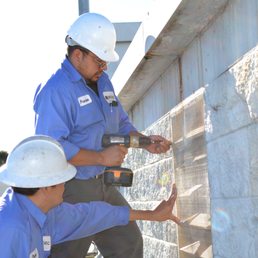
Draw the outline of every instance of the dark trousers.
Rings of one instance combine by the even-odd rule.
[[[56,245],[52,246],[50,258],[85,258],[89,247],[92,241],[94,241],[102,255],[106,258],[143,258],[143,245],[142,236],[136,222],[131,222],[125,226],[119,226],[111,228],[91,236],[80,239],[79,240],[69,241]],[[73,203],[95,201],[105,201],[113,205],[125,205],[129,206],[129,204],[116,188],[116,187],[104,185],[102,178],[98,179],[81,180],[73,179],[65,184],[64,201],[66,202]]]

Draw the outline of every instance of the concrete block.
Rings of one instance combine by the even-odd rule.
[[[158,155],[156,154],[152,154],[147,151],[143,149],[134,149],[132,148],[128,150],[128,154],[122,166],[129,167],[134,171],[144,166],[149,166],[149,165],[164,159],[167,158],[171,157],[173,155],[173,151],[172,147],[167,153]],[[147,135],[160,135],[164,137],[169,140],[172,140],[171,131],[171,125],[169,113],[168,113],[154,123],[153,125],[146,129],[143,133]]]
[[[245,101],[240,97],[235,88],[236,81],[234,77],[231,73],[227,72],[222,75],[213,82],[205,87],[205,122],[206,140],[209,142],[217,138],[227,134],[251,123],[251,119],[249,115],[248,108]]]
[[[152,200],[159,201],[167,198],[171,192],[171,186],[174,181],[173,177],[172,164],[172,160],[171,158],[153,164],[149,166],[146,166],[141,169],[134,171],[133,186],[129,188],[124,189],[123,193],[128,201],[148,201]]]
[[[258,121],[258,46],[257,46],[246,54],[237,64],[232,67],[230,71],[233,75],[235,79],[235,85],[236,91],[240,96],[246,103],[249,111],[249,115],[252,120]]]
[[[212,200],[211,205],[212,229],[213,249],[214,257],[218,258],[221,257],[248,258],[252,258],[257,257],[258,252],[258,229],[257,216],[258,198],[245,198],[239,199],[218,199]]]
[[[243,130],[239,130],[223,137],[221,137],[215,141],[210,142],[207,146],[208,156],[209,178],[210,190],[211,194],[211,198],[220,198],[245,197],[250,195],[249,182],[249,171],[250,167],[249,163],[248,142],[248,129],[246,128],[241,129]]]
[[[144,258],[158,258],[156,257],[163,258],[167,258],[169,257],[178,258],[178,249],[177,245],[168,243],[161,241],[159,241],[153,238],[147,237],[143,237],[144,243]]]
[[[211,193],[211,198],[231,198],[233,197],[238,198],[252,196],[258,196],[258,188],[257,190],[258,176],[257,170],[258,162],[258,127],[257,123],[241,129],[211,142],[207,144],[208,152],[209,176],[210,189]]]

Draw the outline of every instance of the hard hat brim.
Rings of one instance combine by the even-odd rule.
[[[86,50],[86,49],[90,51],[97,56],[97,57],[106,62],[115,62],[119,61],[119,56],[117,52],[115,50],[111,51],[107,51],[105,52],[101,51],[93,46],[83,46],[83,42],[78,42],[74,41],[71,37],[67,35],[65,39],[66,42],[68,46],[78,46]]]
[[[30,177],[18,176],[17,173],[14,173],[7,168],[7,164],[4,165],[0,167],[0,182],[1,182],[7,185],[15,187],[28,188],[36,188],[52,186],[66,182],[73,178],[76,174],[77,170],[74,166],[68,163],[67,168],[67,169],[61,172],[59,176],[53,176],[50,179],[48,175],[38,176],[38,175],[34,177],[32,176]]]
[[[99,53],[95,51],[96,52],[91,51],[102,60],[106,62],[117,62],[119,59],[119,55],[114,51],[107,53],[108,54],[103,53]]]

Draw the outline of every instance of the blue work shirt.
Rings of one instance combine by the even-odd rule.
[[[84,149],[98,151],[102,149],[101,143],[102,137],[105,133],[109,134],[116,133],[125,135],[132,131],[136,131],[135,127],[130,122],[127,114],[122,107],[115,93],[111,82],[106,73],[102,74],[97,83],[99,96],[88,86],[84,79],[66,57],[61,67],[45,84],[40,85],[37,90],[34,99],[35,123],[35,134],[41,134],[48,135],[59,141],[63,147],[68,161],[78,153],[80,149]],[[101,166],[81,166],[77,168],[76,179],[87,179],[104,172],[105,167]]]
[[[77,204],[73,205],[67,203],[63,203],[52,209],[46,214],[41,211],[30,199],[23,195],[13,192],[12,188],[8,188],[0,199],[0,257],[7,258],[43,258],[49,256],[52,245],[66,241],[73,240],[88,236],[115,226],[128,224],[129,218],[129,208],[125,206],[112,206],[104,202],[94,202]]]

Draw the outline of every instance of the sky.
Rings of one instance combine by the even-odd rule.
[[[0,29],[1,33],[0,46],[1,51],[0,66],[0,149],[9,153],[16,144],[23,139],[34,134],[33,96],[37,86],[57,70],[64,58],[66,50],[66,45],[64,41],[67,31],[72,23],[79,16],[78,4],[78,0],[12,0],[10,1],[0,1]],[[90,11],[103,14],[113,22],[142,21],[147,12],[148,8],[154,0],[90,0],[89,5]]]

